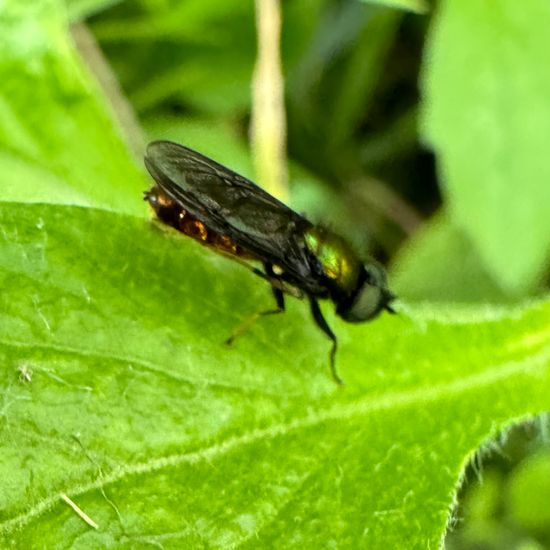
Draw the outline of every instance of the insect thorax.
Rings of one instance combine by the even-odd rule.
[[[320,264],[323,271],[323,275],[332,283],[337,291],[347,294],[352,293],[355,289],[358,283],[359,275],[362,265],[358,257],[346,241],[341,237],[319,226],[313,226],[305,232],[304,237],[306,245],[312,254],[316,257]]]

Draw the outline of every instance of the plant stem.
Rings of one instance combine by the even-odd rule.
[[[145,136],[133,108],[125,96],[112,69],[106,60],[93,35],[86,25],[79,23],[71,26],[72,37],[78,50],[108,99],[110,109],[114,117],[118,120],[124,136],[132,152],[141,165],[143,152],[145,148]]]
[[[284,102],[284,80],[281,67],[280,48],[281,15],[280,0],[256,0],[256,20],[258,39],[258,50],[252,85],[252,105],[251,138],[252,148],[255,161],[257,178],[268,191],[284,201],[288,196],[286,161],[286,120]]]

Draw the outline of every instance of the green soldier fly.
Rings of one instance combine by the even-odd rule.
[[[277,308],[259,312],[256,317],[285,311],[285,294],[308,299],[313,318],[320,329],[331,339],[330,366],[334,381],[342,383],[335,366],[337,338],[322,315],[317,299],[331,299],[336,307],[336,313],[345,321],[356,323],[373,319],[383,310],[394,313],[390,304],[395,297],[388,289],[384,269],[372,260],[363,262],[343,238],[325,228],[311,223],[249,180],[197,152],[178,144],[167,141],[155,141],[148,145],[144,163],[156,183],[144,196],[161,221],[200,242],[247,265],[270,284]],[[253,266],[256,261],[264,268]],[[236,333],[227,342],[232,343]]]

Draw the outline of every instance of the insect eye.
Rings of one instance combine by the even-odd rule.
[[[374,317],[378,314],[383,307],[383,292],[381,288],[368,283],[365,283],[357,295],[347,312],[343,315],[344,319],[350,322],[360,322],[365,321]]]
[[[382,267],[370,262],[365,268],[363,281],[350,302],[342,303],[336,312],[344,319],[349,322],[361,322],[366,321],[375,317],[384,309],[393,312],[390,303],[395,297],[387,288],[385,271]]]

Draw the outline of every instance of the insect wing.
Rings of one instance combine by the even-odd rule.
[[[148,146],[145,161],[147,168],[161,189],[213,231],[228,236],[237,243],[265,260],[279,265],[296,277],[303,277],[307,272],[307,264],[299,238],[311,223],[247,179],[197,152],[172,142],[156,141]]]

